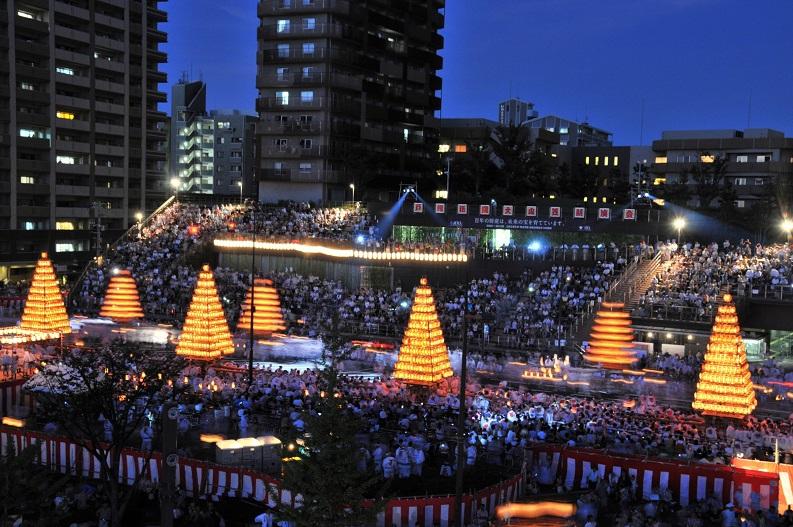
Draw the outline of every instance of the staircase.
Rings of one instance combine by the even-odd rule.
[[[611,302],[623,302],[627,309],[631,310],[642,296],[652,284],[653,278],[660,272],[670,265],[670,261],[665,261],[660,253],[650,260],[641,260],[630,265],[613,285],[609,289],[603,300]],[[585,315],[572,339],[573,343],[577,345],[583,341],[588,340],[594,319],[594,315],[597,310],[597,306],[592,312]]]

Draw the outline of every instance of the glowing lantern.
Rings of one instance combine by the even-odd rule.
[[[40,258],[36,265],[21,321],[20,327],[24,329],[48,332],[70,333],[70,327],[63,298],[58,286],[52,262],[48,258],[47,253],[42,253]]]
[[[253,320],[253,329],[254,335],[269,335],[277,331],[284,331],[286,328],[281,310],[280,298],[271,280],[267,279],[255,279],[253,290],[249,290],[242,306],[242,312],[237,326],[239,330],[251,330],[251,295],[253,291],[253,301],[255,306]]]
[[[737,314],[731,295],[725,294],[723,298],[723,304],[719,306],[701,369],[692,407],[707,415],[735,418],[742,418],[752,413],[757,404],[748,366],[745,346],[741,338]]]
[[[110,318],[118,322],[126,322],[134,319],[143,318],[144,314],[142,309],[136,284],[134,279],[128,270],[121,270],[110,279],[100,312],[100,316]]]
[[[414,296],[413,304],[407,327],[404,334],[402,344],[394,372],[394,378],[404,381],[409,384],[430,385],[453,375],[445,341],[436,310],[434,299],[426,278],[422,278]]]
[[[187,231],[190,236],[196,236],[200,233],[200,229],[199,225],[193,224],[188,227]]]
[[[194,359],[203,360],[211,360],[234,353],[234,348],[226,319],[219,300],[213,274],[208,265],[204,265],[201,270],[187,315],[182,333],[179,339],[176,349],[177,354]]]
[[[631,326],[632,322],[629,313],[624,310],[624,303],[608,302],[603,302],[600,309],[596,314],[590,337],[589,347],[583,357],[589,362],[599,364],[604,368],[615,369],[621,369],[634,363],[637,359],[637,353],[632,344],[634,336]]]

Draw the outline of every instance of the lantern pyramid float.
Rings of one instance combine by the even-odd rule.
[[[176,348],[176,354],[199,360],[211,360],[234,353],[234,349],[227,321],[220,303],[213,273],[208,265],[204,265],[199,275],[198,279],[188,311],[183,329]]]
[[[284,331],[286,328],[281,310],[281,305],[278,293],[274,286],[272,280],[259,278],[254,281],[253,289],[249,289],[242,307],[242,312],[237,325],[238,329],[250,331],[251,327],[251,297],[253,292],[253,302],[255,306],[253,321],[253,334],[258,335],[269,335],[277,331]]]
[[[741,338],[736,308],[729,293],[723,296],[723,304],[719,306],[701,369],[692,407],[708,415],[736,418],[742,418],[752,413],[757,404],[748,366],[745,346]]]
[[[136,284],[134,279],[129,271],[125,269],[119,271],[112,276],[107,288],[100,312],[100,316],[110,318],[117,322],[126,322],[134,319],[143,318],[144,314],[142,309]]]
[[[621,369],[631,365],[637,360],[637,353],[632,344],[634,336],[631,326],[632,322],[629,313],[624,310],[624,304],[616,302],[603,302],[600,309],[596,314],[590,337],[589,347],[584,356],[588,362],[600,364],[603,368],[616,369]]]
[[[434,298],[426,278],[421,278],[419,286],[416,291],[407,327],[405,331],[394,373],[394,378],[404,381],[409,384],[430,385],[453,375],[446,345],[436,310]]]
[[[24,329],[45,332],[51,332],[70,333],[70,326],[61,292],[58,286],[53,265],[49,259],[47,253],[41,253],[41,257],[37,262],[21,320],[20,327]]]

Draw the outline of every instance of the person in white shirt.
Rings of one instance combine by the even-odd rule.
[[[412,465],[412,469],[411,471],[412,475],[421,477],[423,469],[423,464],[425,460],[425,456],[424,451],[420,448],[413,448]]]

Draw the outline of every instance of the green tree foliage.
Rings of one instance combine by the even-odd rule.
[[[705,151],[699,154],[699,161],[691,165],[687,171],[688,179],[694,186],[694,193],[698,200],[698,208],[705,211],[723,207],[726,202],[734,195],[731,181],[726,177],[727,159],[719,156],[712,156]],[[704,162],[705,158],[712,158],[712,162]]]
[[[0,458],[0,527],[11,526],[16,518],[23,518],[23,525],[34,525],[40,527],[59,525],[60,516],[53,506],[55,495],[69,482],[69,476],[52,473],[39,464],[40,448],[36,445],[32,445],[18,453],[13,442],[9,441],[6,447],[6,455]]]

